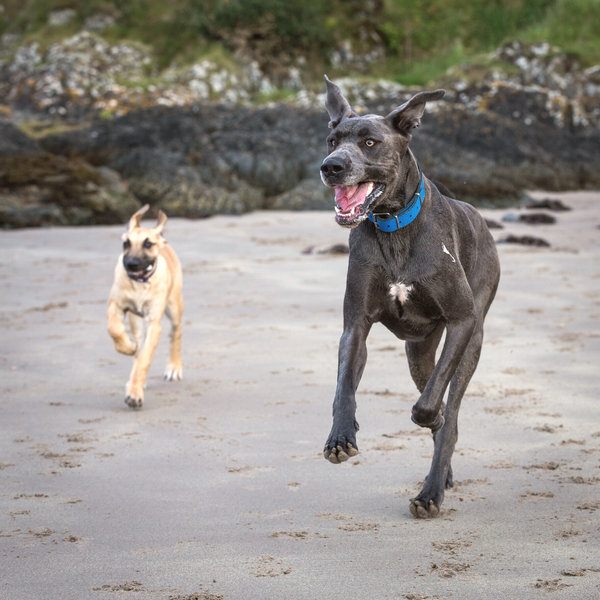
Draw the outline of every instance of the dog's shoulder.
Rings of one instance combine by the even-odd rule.
[[[476,208],[472,204],[458,199],[453,196],[446,195],[438,186],[436,182],[430,182],[430,193],[432,202],[436,207],[438,211],[450,212],[457,221],[467,221],[477,229],[484,227],[487,231],[487,226],[485,220]]]

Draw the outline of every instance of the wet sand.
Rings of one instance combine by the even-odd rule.
[[[548,239],[551,248],[499,244],[503,280],[487,320],[483,356],[461,408],[459,440],[453,462],[456,487],[447,493],[441,518],[429,521],[413,520],[407,507],[428,470],[432,451],[431,435],[410,422],[410,409],[419,396],[409,376],[403,343],[376,324],[368,341],[369,360],[358,392],[359,456],[337,467],[322,459],[322,448],[330,429],[347,258],[317,251],[347,240],[347,232],[334,224],[332,213],[260,213],[199,221],[169,220],[164,234],[180,256],[184,270],[183,382],[162,381],[168,346],[167,321],[148,377],[144,409],[132,411],[122,401],[132,359],[116,353],[106,330],[104,314],[123,227],[61,228],[0,232],[1,343],[0,348],[0,592],[1,598],[59,600],[104,599],[235,600],[355,598],[458,599],[462,600],[554,598],[586,600],[600,597],[600,193],[533,194],[560,198],[574,210],[556,214],[557,225],[507,224],[493,236],[532,235]],[[507,211],[486,210],[484,215],[499,221]]]

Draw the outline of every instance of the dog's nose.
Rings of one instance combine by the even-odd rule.
[[[135,271],[140,270],[140,261],[134,258],[131,258],[124,261],[125,266],[127,270],[131,271]]]
[[[339,175],[344,172],[347,168],[346,161],[339,157],[327,157],[323,162],[320,168],[321,171],[324,176],[329,177]]]

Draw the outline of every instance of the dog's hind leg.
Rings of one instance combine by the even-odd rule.
[[[421,394],[422,393],[433,372],[435,365],[435,356],[446,325],[441,321],[430,337],[425,340],[417,342],[413,341],[406,341],[405,346],[406,352],[411,376]],[[445,484],[446,489],[453,487],[453,478],[451,465],[449,466],[447,478]],[[443,413],[446,405],[442,404],[441,412]],[[437,434],[437,431],[434,435],[434,441]]]
[[[445,421],[443,427],[434,435],[434,455],[429,474],[426,479],[425,484],[418,496],[411,500],[410,509],[413,516],[420,518],[428,518],[437,516],[444,498],[444,490],[450,470],[451,459],[458,437],[458,414],[463,396],[479,361],[483,338],[483,324],[479,323],[474,332],[460,363],[450,384],[447,405],[444,413]]]
[[[164,379],[171,381],[182,379],[181,341],[181,325],[183,306],[183,302],[180,297],[170,299],[167,305],[165,313],[171,321],[171,341],[169,359],[165,370]]]

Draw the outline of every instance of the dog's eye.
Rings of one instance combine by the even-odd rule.
[[[374,140],[371,139],[367,139],[365,143],[365,144],[367,147],[371,147],[375,145],[375,144]]]
[[[123,250],[124,248],[126,250],[130,248],[131,244],[130,240],[128,239],[123,242]]]
[[[334,140],[330,140],[329,142],[332,147],[335,147],[336,145],[336,141]]]
[[[143,247],[147,249],[151,248],[154,244],[148,239],[146,239],[143,243]]]

